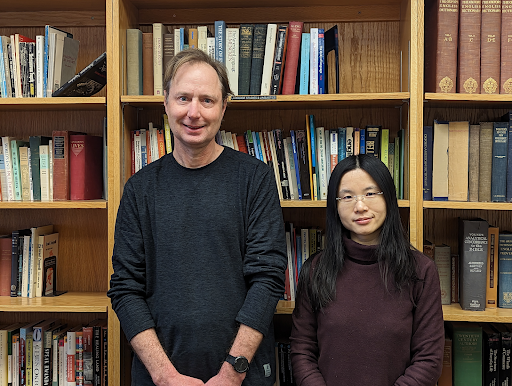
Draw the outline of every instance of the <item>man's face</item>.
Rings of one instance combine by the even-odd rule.
[[[186,63],[180,67],[170,85],[169,92],[165,99],[165,111],[168,116],[170,127],[174,135],[176,151],[200,150],[215,145],[215,136],[219,129],[227,104],[222,100],[221,83],[215,70],[209,65],[205,63]]]

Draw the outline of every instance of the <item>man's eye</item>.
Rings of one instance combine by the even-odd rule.
[[[177,98],[179,99],[177,100],[181,101],[185,101],[188,99],[184,96],[181,96]]]
[[[213,101],[211,99],[207,98],[206,99],[205,97],[204,102],[208,104],[213,103]]]

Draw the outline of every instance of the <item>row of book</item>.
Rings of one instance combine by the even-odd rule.
[[[493,323],[446,322],[445,327],[446,338],[443,359],[442,374],[438,381],[437,386],[476,386],[509,385],[512,380],[511,358],[512,346],[512,324]]]
[[[508,113],[496,122],[481,122],[471,125],[469,121],[434,121],[434,126],[425,126],[423,134],[423,199],[438,201],[502,202],[512,202],[512,129],[511,122],[512,114]]]
[[[106,319],[96,319],[85,325],[72,326],[58,319],[45,319],[22,323],[16,323],[0,326],[0,384],[5,385],[21,386],[26,385],[51,385],[55,386],[64,385],[84,385],[103,386],[107,385],[107,365],[108,331]]]
[[[237,27],[226,27],[225,21],[215,21],[214,26],[200,26],[188,29],[167,27],[160,23],[154,23],[152,32],[143,33],[140,29],[127,29],[127,95],[163,95],[163,77],[167,63],[176,53],[189,48],[199,48],[220,62],[226,65],[230,87],[235,96],[250,95],[305,94],[339,93],[339,75],[338,30],[336,25],[326,31],[322,28],[310,28],[309,32],[304,31],[303,22],[292,21],[285,25],[272,24],[241,24]]]
[[[429,92],[492,94],[512,94],[512,67],[509,63],[512,59],[512,6],[508,0],[430,0],[425,2],[425,90]]]
[[[12,231],[12,234],[0,236],[0,296],[21,297],[31,298],[45,296],[56,296],[62,292],[57,292],[57,260],[59,253],[59,233],[55,231],[54,225],[46,225]]]
[[[3,98],[18,97],[49,97],[69,80],[75,76],[79,49],[79,41],[73,38],[71,33],[46,25],[44,35],[38,35],[33,38],[16,33],[9,36],[0,36],[0,94]]]
[[[512,308],[512,233],[502,230],[498,227],[490,226],[485,220],[479,219],[472,220],[459,220],[458,255],[454,246],[439,243],[435,244],[427,240],[424,243],[423,252],[434,260],[438,269],[441,288],[441,298],[443,304],[459,303],[463,310],[481,311],[491,308]]]
[[[64,130],[52,131],[52,136],[31,136],[27,139],[18,139],[14,137],[5,136],[1,137],[0,156],[0,201],[42,201],[65,200],[88,200],[106,198],[106,191],[104,187],[106,160],[106,137],[102,137]]]

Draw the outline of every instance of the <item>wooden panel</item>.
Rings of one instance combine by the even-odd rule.
[[[259,7],[272,7],[276,6],[283,7],[308,7],[313,8],[318,6],[359,5],[362,3],[356,0],[316,0],[313,7],[309,0],[261,0],[257,3]],[[156,9],[160,8],[183,9],[190,7],[191,2],[184,2],[180,0],[131,0],[132,4],[139,9]],[[226,8],[243,8],[244,4],[237,0],[219,0],[212,2],[209,0],[200,0],[192,2],[197,9],[205,8],[209,9]],[[364,3],[371,5],[398,5],[401,1],[393,0],[372,0]]]
[[[59,252],[57,264],[57,289],[75,292],[83,292],[104,291],[108,290],[107,219],[107,211],[102,209],[60,209],[50,210],[28,209],[12,209],[2,211],[2,221],[0,225],[0,234],[9,234],[14,230],[49,224],[54,224],[54,231],[59,232]]]
[[[48,111],[56,111],[63,110],[68,111],[72,109],[76,111],[89,111],[93,110],[102,111],[106,111],[105,107],[106,101],[106,97],[69,97],[55,98],[0,98],[0,110],[5,111],[24,111],[28,113],[32,111],[39,111],[43,110]]]
[[[325,232],[326,216],[326,208],[282,208],[283,216],[284,220],[293,224],[296,229],[314,227],[318,227]]]
[[[36,201],[32,202],[26,201],[0,201],[0,209],[66,209],[64,208],[71,209],[75,208],[86,209],[107,209],[107,202],[104,200],[87,200],[83,201],[56,201],[46,202]]]
[[[105,11],[85,11],[81,12],[73,11],[61,11],[57,12],[45,11],[40,11],[38,12],[0,12],[0,26],[20,27],[39,26],[43,26],[47,24],[64,26],[68,27],[77,26],[91,26],[89,27],[105,26]]]
[[[479,105],[470,106],[472,105],[465,105],[457,107],[448,106],[446,107],[430,107],[427,103],[424,112],[424,117],[423,124],[431,126],[433,125],[435,119],[445,121],[468,121],[472,124],[477,124],[480,122],[499,121],[501,116],[508,112],[509,110],[505,108],[500,108],[496,105],[492,105],[497,108],[480,107]],[[512,103],[510,107],[512,108]]]
[[[42,11],[46,12],[51,11],[55,13],[60,13],[68,11],[78,12],[83,11],[98,11],[105,10],[105,0],[70,1],[68,0],[48,0],[44,1],[38,0],[8,1],[7,0],[0,3],[0,13],[5,12],[27,12]]]

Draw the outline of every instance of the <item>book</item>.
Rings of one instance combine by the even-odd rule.
[[[163,95],[163,43],[164,27],[162,23],[153,23],[152,28],[153,26],[153,95]]]
[[[489,224],[484,220],[465,220],[459,219],[459,226],[460,280],[460,305],[463,310],[484,311],[486,302],[486,276],[487,268],[488,230]]]
[[[305,130],[296,130],[296,144],[297,148],[298,164],[299,176],[302,193],[302,198],[305,200],[312,200],[310,178],[309,163],[310,165],[309,156],[308,141],[307,134]]]
[[[153,95],[154,91],[153,63],[153,32],[142,32],[142,67],[143,91],[143,95]]]
[[[70,132],[66,130],[55,130],[52,132],[53,150],[52,149],[53,157],[53,200],[70,200],[69,161],[69,138]]]
[[[287,95],[294,94],[297,77],[302,38],[303,22],[295,21],[289,21],[288,30],[286,60],[286,65],[284,68],[282,91],[282,95]]]
[[[291,198],[290,194],[289,181],[287,170],[285,164],[284,144],[283,141],[282,132],[279,128],[272,131],[276,150],[276,156],[279,174],[281,187],[283,195],[283,199],[289,199]]]
[[[38,261],[38,270],[37,272],[38,276],[36,290],[36,297],[45,296],[52,296],[57,295],[57,274],[56,270],[59,246],[59,233],[50,233],[39,236],[40,254],[41,257]]]
[[[453,374],[453,364],[452,359],[453,355],[453,342],[451,338],[446,337],[444,347],[442,365],[442,370],[441,375],[438,381],[438,386],[452,386],[453,384],[452,380]]]
[[[76,74],[76,70],[79,47],[79,41],[68,37],[56,34],[56,39],[55,61],[54,65],[53,80],[52,90],[56,90],[70,79]]]
[[[106,76],[106,52],[104,52],[76,75],[64,84],[57,90],[53,92],[52,97],[88,97],[97,93],[105,86],[107,81]]]
[[[226,28],[226,67],[230,88],[234,95],[238,95],[239,62],[239,38],[240,34],[239,32],[239,28]]]
[[[511,0],[502,0],[501,15],[501,51],[500,56],[501,60],[500,71],[500,94],[508,94],[512,93],[512,70],[511,66],[512,56],[512,5]]]
[[[479,202],[491,202],[491,185],[492,169],[493,157],[492,153],[494,138],[494,133],[493,122],[480,122],[480,139],[479,170],[479,181],[478,198]]]
[[[203,51],[207,53],[207,40],[209,31],[208,30],[207,26],[198,26],[197,31],[198,29],[198,48]]]
[[[240,35],[239,74],[238,89],[239,95],[249,95],[250,87],[251,66],[252,58],[252,50],[254,29],[254,25],[250,24],[240,24]]]
[[[469,121],[451,121],[448,125],[448,201],[468,201],[468,182],[469,142]]]
[[[27,347],[27,340],[29,335],[33,335],[33,327],[44,322],[44,320],[37,320],[24,325],[20,327],[19,338],[19,351],[20,381],[20,385],[26,385],[27,379],[27,360],[28,356]],[[31,356],[30,363],[32,359]]]
[[[432,201],[432,184],[433,162],[433,126],[424,126],[423,129],[423,195],[423,201]]]
[[[449,130],[449,126],[448,122],[443,122],[435,120],[434,125],[433,160],[432,173],[432,199],[435,201],[447,201],[449,192],[448,183],[449,179],[448,172],[449,159],[448,158],[448,147],[449,140],[448,136]],[[395,143],[395,160],[396,158],[397,147]]]
[[[338,29],[337,23],[324,33],[325,71],[325,77],[326,91],[330,94],[339,93],[339,52]]]
[[[500,88],[500,66],[501,36],[501,0],[482,0],[481,7],[482,12],[481,25],[481,56],[480,60],[481,68],[481,94],[499,94]]]
[[[43,333],[43,355],[42,378],[42,386],[51,386],[52,384],[54,367],[53,369],[53,336],[57,334],[66,328],[68,324],[62,323],[58,323],[53,326],[46,329]],[[57,369],[54,370],[57,371]]]
[[[226,54],[226,26],[225,22],[221,20],[214,21],[215,35],[214,33],[215,41],[215,59],[221,63],[225,64]]]
[[[503,308],[512,308],[512,234],[510,233],[500,232],[498,240],[498,307]]]
[[[51,186],[50,177],[50,154],[51,152],[49,142],[48,144],[39,146],[40,174],[40,189],[41,201],[53,201],[53,196],[50,192],[50,184]]]
[[[49,144],[50,137],[46,136],[30,136],[29,141],[31,156],[31,167],[32,189],[33,197],[34,201],[41,201],[41,182],[40,167],[41,163],[40,158],[40,146]]]
[[[458,31],[459,27],[459,0],[455,0],[448,2],[440,0],[425,2],[425,83],[424,87],[426,92],[446,93],[455,92],[456,88],[457,68]]]
[[[492,159],[491,188],[491,198],[492,202],[506,202],[506,189],[507,185],[506,178],[503,178],[504,172],[506,176],[507,165],[508,143],[508,122],[494,122],[493,125]]]
[[[473,202],[478,202],[479,180],[479,170],[480,162],[479,158],[480,150],[480,125],[469,125],[469,151],[468,158],[469,156],[468,173],[468,201]]]
[[[483,377],[483,334],[482,327],[472,323],[456,322],[451,322],[453,330],[453,374],[454,386],[458,386],[481,385]]]
[[[272,80],[272,71],[274,63],[274,55],[276,47],[277,28],[277,24],[269,23],[267,26],[267,30],[266,37],[264,58],[261,83],[261,95],[270,95]]]
[[[326,94],[325,87],[325,57],[324,50],[325,46],[324,43],[324,28],[318,28],[318,94]]]
[[[365,151],[364,154],[372,155],[376,158],[380,159],[380,152],[381,126],[366,126],[365,131],[365,143],[364,147]],[[363,145],[360,146],[363,148]]]
[[[450,246],[444,244],[439,245],[435,245],[434,250],[434,260],[438,271],[441,288],[441,299],[442,303],[447,305],[451,304],[451,251]]]
[[[54,53],[55,47],[51,45],[50,38],[52,34],[56,34],[66,36],[69,38],[73,38],[72,34],[49,25],[45,25],[45,33],[44,42],[45,42],[43,58],[44,63],[43,74],[43,95],[47,97],[52,97],[51,81],[49,84],[48,80],[50,68],[53,70],[54,63],[50,62],[50,53]],[[55,41],[55,37],[53,37],[53,44]]]
[[[498,277],[499,273],[498,268],[498,256],[499,234],[499,228],[497,227],[489,226],[488,231],[488,244],[487,261],[486,284],[486,308],[496,308],[498,305]]]
[[[481,0],[460,0],[459,37],[458,75],[457,90],[458,93],[480,93],[480,68],[481,20],[482,16],[481,7]]]
[[[261,85],[265,51],[266,38],[267,28],[267,24],[256,24],[254,28],[252,50],[251,65],[250,80],[249,95],[260,95],[261,91]]]
[[[305,95],[309,94],[309,89],[310,53],[310,33],[303,32],[301,42],[300,64],[299,77],[299,95]]]
[[[76,386],[76,357],[77,351],[76,338],[76,334],[82,331],[82,325],[77,325],[67,331],[67,344],[65,347],[66,373],[67,386]]]
[[[33,369],[32,370],[32,382],[33,386],[43,386],[43,372],[44,350],[44,335],[48,329],[50,329],[60,323],[60,319],[47,319],[43,323],[35,325],[33,328],[33,346],[32,351],[33,355],[32,364]]]
[[[282,88],[283,77],[287,52],[288,25],[280,25],[278,28],[275,55],[273,62],[272,77],[270,95],[276,95],[281,94]]]
[[[12,254],[12,235],[0,235],[0,296],[10,296],[11,290],[11,276]]]
[[[126,30],[126,57],[127,95],[143,95],[143,69],[142,52],[143,48],[142,35],[142,31],[138,29],[130,29],[132,28]]]
[[[511,363],[512,335],[507,327],[503,324],[496,323],[492,323],[493,329],[499,332],[501,340],[499,358],[499,385],[510,385],[511,379]]]
[[[86,200],[101,199],[103,192],[103,141],[102,137],[90,135],[70,134],[69,137],[70,148],[69,159],[70,185],[70,200]]]
[[[309,94],[314,95],[319,93],[318,86],[318,74],[319,50],[318,46],[319,38],[318,39],[319,32],[319,28],[310,28],[310,60],[309,71],[310,75],[309,90]]]
[[[491,325],[487,323],[482,323],[483,337],[483,357],[484,381],[483,385],[498,385],[499,379],[501,351],[501,336],[499,332],[493,329]]]
[[[43,245],[40,245],[41,241],[39,236],[45,235],[53,233],[53,225],[47,225],[45,226],[31,227],[30,248],[29,268],[28,281],[28,297],[33,299],[36,295],[41,296],[42,282],[41,284],[42,274],[41,276],[42,268],[42,259]]]
[[[326,141],[325,134],[324,127],[319,126],[315,128],[317,147],[317,171],[318,175],[317,179],[318,185],[318,200],[327,200],[327,168],[326,161],[325,150],[327,146]]]

